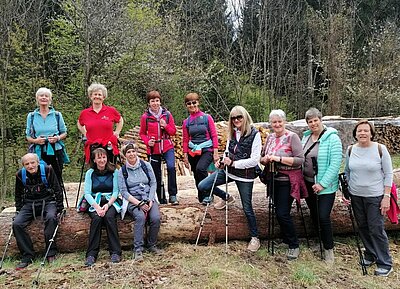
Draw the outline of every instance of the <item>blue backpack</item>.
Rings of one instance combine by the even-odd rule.
[[[46,164],[44,162],[40,161],[39,165],[41,177],[43,184],[48,188],[49,186],[46,175],[45,170],[45,168]],[[22,180],[24,187],[26,184],[26,179],[27,175],[26,174],[26,170],[24,166],[21,170]]]

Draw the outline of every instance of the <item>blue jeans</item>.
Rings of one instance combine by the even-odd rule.
[[[151,165],[155,174],[156,179],[157,183],[157,192],[158,200],[161,201],[161,184],[162,174],[161,170],[162,156],[166,162],[168,175],[168,190],[169,196],[177,196],[177,182],[176,175],[175,160],[175,156],[174,149],[170,149],[162,155],[150,155],[149,157]]]
[[[248,225],[250,231],[251,237],[257,237],[258,233],[256,220],[252,205],[252,194],[253,186],[254,182],[245,182],[234,180],[228,177],[228,183],[234,181],[235,181],[237,187],[240,195],[241,200],[244,213],[247,219]],[[215,179],[215,184],[213,194],[225,200],[227,199],[227,193],[216,186],[218,186],[226,183],[226,174],[224,170],[220,169],[201,181],[198,186],[199,191],[201,192],[203,196],[209,196]]]

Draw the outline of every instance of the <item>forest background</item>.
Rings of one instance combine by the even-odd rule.
[[[183,101],[184,95],[193,90],[202,95],[202,109],[212,115],[217,121],[226,119],[232,106],[240,104],[248,109],[255,122],[267,121],[270,109],[283,108],[291,119],[303,118],[306,110],[311,106],[317,107],[326,115],[340,115],[346,117],[371,117],[398,114],[400,95],[400,1],[394,0],[167,0],[0,0],[0,26],[1,160],[0,172],[1,184],[1,203],[8,196],[12,195],[14,175],[19,166],[19,158],[28,150],[25,138],[26,115],[36,107],[35,93],[38,88],[44,86],[52,89],[55,108],[62,112],[68,128],[67,146],[72,162],[65,171],[65,181],[78,181],[82,150],[76,123],[80,111],[88,106],[87,87],[93,82],[104,83],[110,91],[105,103],[114,106],[121,112],[125,121],[123,132],[139,124],[139,118],[146,106],[145,95],[151,88],[161,91],[164,104],[173,114],[178,125],[187,116]]]

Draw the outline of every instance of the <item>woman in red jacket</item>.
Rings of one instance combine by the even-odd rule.
[[[167,204],[166,195],[161,193],[161,185],[162,174],[161,169],[162,160],[164,159],[167,166],[169,202],[174,205],[178,205],[179,203],[177,199],[177,187],[175,161],[174,145],[170,138],[172,136],[176,134],[176,128],[173,116],[167,109],[161,106],[161,94],[157,91],[153,90],[153,91],[148,92],[146,96],[148,104],[148,108],[141,117],[140,126],[140,137],[146,145],[150,163],[154,171],[157,182],[157,196],[160,204]]]

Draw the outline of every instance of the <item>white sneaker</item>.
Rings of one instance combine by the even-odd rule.
[[[289,248],[287,252],[287,259],[290,260],[294,260],[298,258],[300,251],[299,252],[299,247],[295,248]]]
[[[247,250],[251,251],[252,252],[256,252],[260,247],[260,242],[259,238],[255,237],[252,237],[248,245]]]
[[[235,198],[231,195],[228,195],[228,200],[226,201],[222,199],[218,199],[220,200],[218,202],[214,204],[214,208],[218,210],[221,210],[225,208],[226,204],[226,203],[231,204],[235,202]]]
[[[324,261],[329,264],[333,264],[334,262],[334,253],[333,249],[328,249],[327,251],[325,248],[324,253]]]

